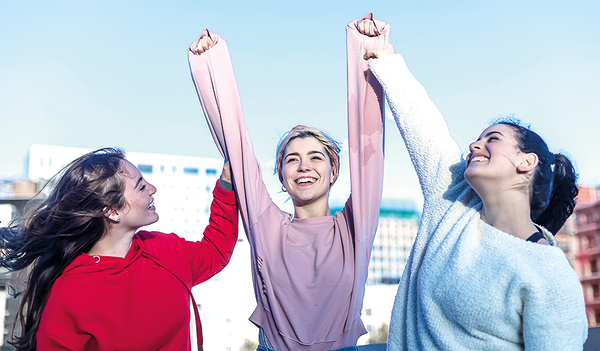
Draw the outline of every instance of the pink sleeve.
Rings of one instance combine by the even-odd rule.
[[[355,240],[366,242],[369,253],[378,224],[380,203],[382,197],[384,154],[384,119],[383,112],[384,100],[382,87],[370,71],[367,62],[363,56],[367,49],[378,48],[384,49],[389,43],[390,24],[376,20],[375,23],[380,35],[375,37],[369,37],[358,32],[357,27],[362,18],[352,22],[346,27],[347,39],[348,99],[348,125],[349,155],[351,182],[352,219],[354,226]],[[373,19],[371,13],[363,18]]]
[[[254,155],[252,143],[244,122],[242,108],[234,73],[226,41],[214,33],[210,33],[215,45],[207,51],[198,56],[191,51],[197,46],[197,41],[191,44],[188,55],[191,73],[206,119],[216,144],[223,157],[230,161],[234,186],[242,219],[248,235],[251,226],[256,223],[258,217],[272,202],[262,181],[260,166]]]

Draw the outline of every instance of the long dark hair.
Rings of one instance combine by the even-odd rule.
[[[576,203],[575,199],[579,191],[576,183],[577,175],[570,159],[561,153],[554,154],[550,152],[546,143],[539,135],[521,124],[516,120],[504,120],[496,123],[508,125],[514,129],[520,152],[529,153],[535,153],[538,157],[538,164],[532,177],[530,191],[530,199],[531,217],[534,222],[545,227],[554,234],[558,232],[568,218],[573,212]]]
[[[119,175],[125,157],[121,150],[105,148],[84,155],[73,161],[48,182],[52,188],[47,198],[23,215],[22,223],[0,229],[0,238],[3,250],[0,259],[0,265],[12,271],[19,271],[30,267],[17,318],[21,331],[21,336],[15,336],[12,345],[18,350],[36,350],[36,336],[42,312],[53,284],[71,262],[82,253],[89,251],[107,230],[108,220],[105,214],[112,208],[120,208],[125,204],[124,193],[124,183]]]

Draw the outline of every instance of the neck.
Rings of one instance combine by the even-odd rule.
[[[317,217],[327,216],[331,216],[331,212],[328,203],[328,199],[324,199],[324,201],[302,205],[294,204],[295,214],[294,212],[294,217],[299,219]]]
[[[496,191],[492,194],[484,194],[480,195],[483,202],[483,208],[481,213],[481,217],[483,221],[496,228],[519,238],[526,239],[538,230],[537,229],[530,217],[530,212],[529,199],[524,192],[515,190],[507,190],[503,191]]]
[[[90,255],[111,256],[124,258],[128,253],[132,243],[135,231],[129,231],[125,233],[113,227],[95,244],[87,254]]]

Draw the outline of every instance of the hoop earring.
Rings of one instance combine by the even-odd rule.
[[[287,190],[282,184],[281,188],[282,192],[287,192]]]

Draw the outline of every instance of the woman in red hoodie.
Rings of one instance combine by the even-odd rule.
[[[19,350],[191,350],[190,331],[191,306],[197,308],[190,289],[218,273],[229,261],[238,233],[237,209],[227,164],[213,194],[210,220],[201,242],[188,242],[175,235],[137,230],[141,227],[156,222],[158,218],[152,196],[157,190],[143,178],[139,169],[126,160],[122,151],[113,149],[102,149],[87,154],[73,161],[56,176],[49,196],[25,215],[20,225],[2,229],[3,250],[0,265],[14,271],[30,268],[18,315],[21,333],[12,343]],[[198,345],[203,345],[198,313],[195,308]]]

